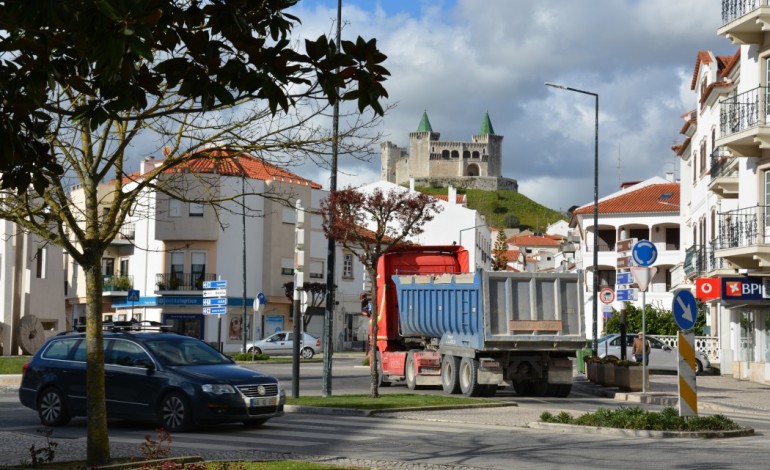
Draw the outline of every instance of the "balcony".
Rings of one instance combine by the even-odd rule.
[[[714,245],[715,255],[731,263],[737,269],[753,269],[770,267],[770,217],[769,206],[760,205],[760,206],[745,208],[719,214],[719,233]]]
[[[103,277],[103,284],[102,291],[105,293],[111,293],[120,292],[124,294],[133,287],[133,276],[123,275],[109,275]]]
[[[770,8],[767,0],[722,0],[722,26],[717,31],[718,35],[724,36],[734,44],[763,44],[764,32],[770,30]]]
[[[203,281],[212,281],[217,279],[217,275],[213,273],[160,273],[156,275],[156,292],[173,291],[203,291]]]
[[[716,140],[716,146],[724,146],[726,151],[731,152],[733,156],[742,157],[748,157],[759,156],[762,149],[770,149],[770,129],[767,117],[769,93],[767,87],[758,87],[749,91],[734,95],[720,102],[720,129],[721,137]]]
[[[710,245],[694,245],[687,248],[685,255],[685,260],[683,266],[686,278],[691,279],[698,277],[703,277],[734,273],[734,271],[726,271],[726,264],[723,259],[715,256],[714,246]]]
[[[709,190],[721,198],[737,198],[739,184],[737,159],[730,154],[725,147],[718,147],[711,153],[711,158]]]

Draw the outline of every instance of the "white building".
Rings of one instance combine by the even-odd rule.
[[[594,237],[598,236],[598,255],[599,291],[605,287],[616,291],[617,270],[629,267],[628,261],[632,253],[616,251],[618,241],[632,239],[651,241],[657,249],[657,259],[653,266],[658,269],[647,288],[644,301],[648,304],[670,309],[673,296],[670,292],[671,286],[671,273],[674,267],[680,264],[684,256],[680,243],[680,222],[679,209],[680,187],[679,183],[656,177],[638,183],[626,185],[620,191],[599,200],[598,228],[594,226],[594,203],[574,209],[570,226],[577,230],[582,241],[575,259],[576,267],[585,273],[585,291],[586,332],[593,332],[593,255]],[[597,301],[597,332],[601,337],[604,327],[602,303]],[[625,302],[617,296],[615,302],[609,305],[619,311]],[[631,302],[641,307],[642,295]]]

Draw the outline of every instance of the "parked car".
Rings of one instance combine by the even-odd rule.
[[[650,370],[671,371],[677,371],[678,367],[679,354],[677,349],[666,344],[653,336],[646,335],[646,339],[650,342],[650,349],[649,366]],[[608,357],[621,358],[621,334],[610,334],[599,339],[597,352],[601,358]],[[695,365],[697,374],[701,374],[711,369],[711,365],[709,359],[703,352],[696,350]],[[626,357],[628,360],[632,360],[632,344],[637,335],[636,333],[630,333],[626,335],[626,344],[627,348]]]
[[[186,431],[197,423],[242,422],[247,425],[260,425],[271,418],[284,415],[285,392],[276,378],[236,364],[229,358],[199,339],[127,322],[131,326],[113,325],[104,331],[105,389],[107,414],[109,418],[125,418],[145,420],[157,423],[170,432]],[[50,338],[23,368],[19,397],[22,404],[37,411],[43,424],[49,426],[64,426],[74,416],[86,416],[86,349],[85,332],[67,332]]]
[[[272,356],[283,355],[293,355],[294,333],[290,331],[279,332],[258,341],[247,343],[247,352],[262,353]],[[307,333],[302,333],[303,340],[300,345],[300,354],[302,358],[307,359],[314,357],[314,355],[322,351],[322,344],[321,340]]]

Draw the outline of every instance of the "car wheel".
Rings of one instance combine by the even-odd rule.
[[[190,407],[185,396],[177,392],[172,392],[165,396],[162,401],[160,407],[160,424],[169,432],[183,432],[189,429],[192,424],[192,415]]]
[[[301,353],[301,357],[305,359],[309,359],[313,358],[314,354],[315,354],[312,348],[306,347],[302,349]]]
[[[248,352],[250,353],[257,354],[262,354],[262,351],[258,348],[250,348]]]
[[[696,359],[695,360],[695,371],[696,375],[700,375],[704,372],[704,368],[702,363],[700,360]]]
[[[65,426],[71,419],[67,410],[63,394],[57,388],[48,388],[42,392],[39,396],[37,404],[37,409],[41,423],[47,426]]]

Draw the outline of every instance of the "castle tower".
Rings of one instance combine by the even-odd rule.
[[[502,144],[503,136],[499,136],[495,134],[488,112],[486,112],[482,121],[479,133],[472,138],[473,142],[486,144],[486,152],[487,158],[486,172],[483,176],[501,176],[502,166]]]
[[[416,132],[409,133],[410,143],[409,154],[411,157],[407,166],[409,175],[405,178],[407,181],[410,176],[430,176],[430,162],[433,151],[432,144],[439,140],[440,133],[434,132],[432,128],[426,111],[424,111]],[[398,176],[403,179],[403,174]]]

